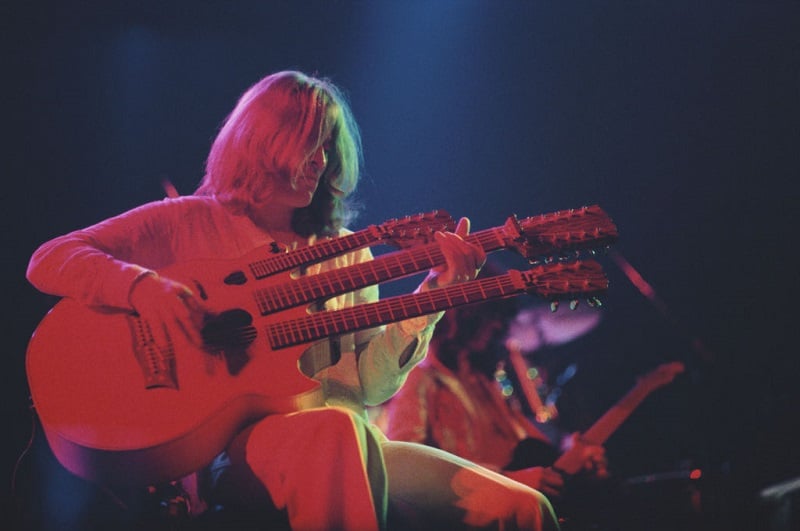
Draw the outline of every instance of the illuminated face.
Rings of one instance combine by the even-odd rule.
[[[311,156],[293,184],[290,180],[281,180],[277,185],[273,195],[273,201],[278,204],[294,208],[302,208],[309,205],[318,186],[319,181],[327,166],[331,146],[330,142],[325,142],[317,148]]]

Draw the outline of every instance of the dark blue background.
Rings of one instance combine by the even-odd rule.
[[[3,201],[6,354],[4,418],[11,419],[7,471],[26,445],[30,429],[24,359],[27,339],[54,299],[36,292],[23,278],[29,255],[44,240],[163,196],[161,181],[168,178],[182,193],[191,193],[201,176],[205,156],[216,129],[243,90],[265,74],[290,67],[330,77],[346,90],[363,131],[367,169],[358,194],[365,207],[354,228],[436,208],[471,217],[474,230],[501,225],[512,212],[521,216],[598,203],[616,220],[622,236],[616,248],[655,289],[669,311],[666,317],[639,293],[609,258],[602,259],[612,281],[600,327],[577,340],[540,354],[556,367],[577,362],[578,372],[564,390],[563,421],[567,429],[584,429],[627,390],[638,375],[667,360],[686,361],[689,372],[650,398],[608,442],[609,458],[621,478],[697,466],[707,475],[711,499],[719,481],[735,495],[719,512],[754,511],[758,489],[800,475],[797,441],[798,363],[793,331],[797,325],[796,208],[800,158],[800,5],[796,2],[587,2],[567,6],[549,2],[463,0],[430,2],[106,2],[4,7],[7,31],[3,34],[5,113]],[[505,267],[526,267],[509,252],[496,255]],[[387,286],[386,293],[402,293],[411,282]],[[22,460],[21,482],[33,465]]]

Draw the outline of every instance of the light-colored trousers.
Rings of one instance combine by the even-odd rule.
[[[320,531],[324,530],[365,531],[385,529],[451,529],[553,530],[559,527],[552,507],[542,493],[444,451],[413,443],[388,441],[378,429],[345,408],[327,407],[288,414],[268,416],[241,433],[227,449],[232,463],[225,484],[225,497],[238,496],[249,504],[270,503],[287,513],[293,531]],[[256,492],[255,483],[263,486],[269,494]]]

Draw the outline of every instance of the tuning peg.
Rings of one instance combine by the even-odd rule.
[[[552,313],[555,313],[557,310],[559,306],[559,301],[555,300],[550,303],[550,309]]]
[[[570,301],[569,306],[570,310],[575,310],[577,307],[579,303],[579,299],[575,299]]]
[[[600,299],[596,297],[591,297],[587,299],[586,300],[586,301],[589,306],[593,308],[600,307],[602,306],[602,303]]]

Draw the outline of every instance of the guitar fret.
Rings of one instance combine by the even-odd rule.
[[[502,236],[502,229],[490,229],[473,233],[474,239],[484,250],[486,253],[503,247],[507,244]]]
[[[324,327],[323,323],[313,323],[312,331],[320,337],[324,337],[329,334],[327,334],[327,332]]]
[[[294,340],[301,340],[305,339],[304,334],[306,333],[306,329],[299,326],[298,323],[290,323],[290,327],[288,332],[290,337]]]
[[[278,285],[274,291],[274,295],[273,300],[278,308],[287,305],[287,300],[285,294],[287,287],[286,285]]]
[[[260,262],[253,262],[248,264],[251,274],[254,278],[260,278],[261,275],[264,274],[265,268],[263,264],[259,261]]]

